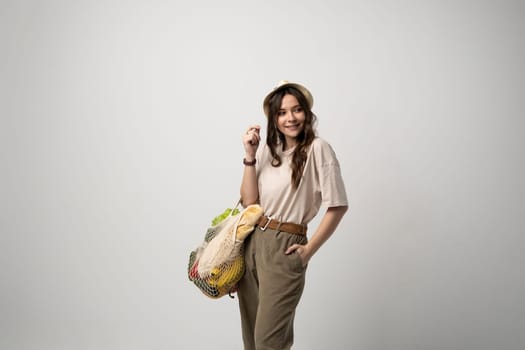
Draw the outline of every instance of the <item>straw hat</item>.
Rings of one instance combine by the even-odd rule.
[[[263,109],[266,116],[268,117],[269,111],[269,102],[272,96],[278,91],[282,89],[287,87],[291,87],[295,88],[301,92],[305,97],[309,108],[311,109],[313,105],[313,97],[309,90],[302,85],[297,83],[290,82],[286,80],[281,80],[278,84],[265,98],[263,102]]]

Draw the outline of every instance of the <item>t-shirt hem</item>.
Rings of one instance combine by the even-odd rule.
[[[328,208],[333,207],[348,206],[348,202],[344,201],[342,202],[323,202],[320,204],[324,207]]]

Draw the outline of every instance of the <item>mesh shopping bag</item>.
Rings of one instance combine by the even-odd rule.
[[[236,209],[240,203],[236,207],[230,210],[224,219],[208,228],[203,241],[197,248],[190,253],[188,268],[188,277],[204,294],[212,298],[219,298],[232,292],[238,281],[242,278],[244,271],[243,241],[252,232],[258,220],[263,214],[262,208],[258,205],[251,205],[240,211]]]

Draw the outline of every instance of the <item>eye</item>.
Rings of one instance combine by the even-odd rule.
[[[299,113],[303,111],[303,110],[302,108],[298,106],[299,107],[295,107],[293,111],[295,112],[293,113]]]
[[[280,111],[278,111],[277,115],[280,116],[284,116],[286,113],[286,111],[282,110]]]

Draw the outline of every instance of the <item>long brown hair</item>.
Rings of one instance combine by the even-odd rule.
[[[304,128],[297,137],[297,145],[293,153],[291,165],[292,170],[291,183],[293,188],[296,189],[301,181],[303,171],[307,158],[307,151],[316,136],[314,127],[317,119],[311,110],[305,97],[299,90],[289,86],[275,92],[269,101],[269,107],[267,131],[267,140],[266,142],[270,149],[271,154],[273,158],[271,164],[275,167],[279,167],[282,163],[282,158],[277,154],[276,147],[280,144],[284,147],[286,143],[284,134],[279,131],[277,124],[278,113],[281,108],[282,99],[286,95],[290,95],[294,96],[305,113]]]

